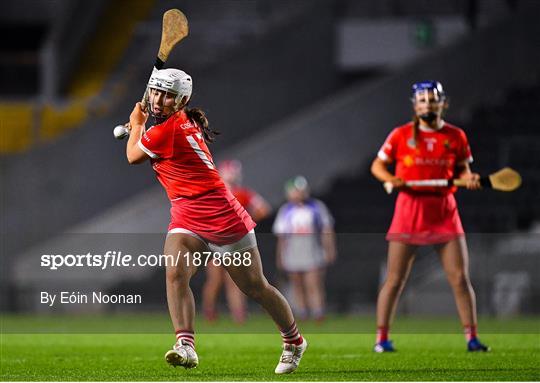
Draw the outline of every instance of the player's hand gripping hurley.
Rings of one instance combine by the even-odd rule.
[[[491,188],[499,191],[510,192],[515,190],[520,187],[522,180],[520,174],[514,170],[508,167],[506,167],[486,177],[481,177],[480,182],[482,188]],[[461,179],[432,179],[428,180],[411,180],[405,182],[405,187],[445,187],[452,186],[465,187],[467,184],[467,180]],[[391,182],[385,182],[383,185],[387,193],[391,194],[393,190],[393,186]]]
[[[186,16],[179,9],[169,9],[163,15],[163,19],[161,39],[159,50],[154,66],[155,69],[162,69],[169,55],[175,46],[188,35],[189,30]],[[115,138],[122,139],[129,135],[129,123],[125,123],[127,124],[115,126],[113,133]],[[146,92],[141,102],[143,108],[145,108]]]

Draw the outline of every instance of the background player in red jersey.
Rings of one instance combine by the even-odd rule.
[[[414,261],[416,248],[421,245],[433,245],[440,256],[442,264],[453,291],[459,315],[465,331],[468,351],[489,351],[477,338],[477,321],[475,295],[469,278],[467,246],[454,195],[455,187],[440,188],[430,187],[405,188],[404,182],[411,180],[460,178],[467,180],[467,189],[480,189],[479,175],[471,172],[469,165],[472,157],[466,135],[462,130],[443,121],[442,114],[447,107],[446,97],[441,84],[435,81],[425,81],[413,84],[412,102],[415,114],[413,121],[395,129],[389,135],[372,164],[371,171],[378,180],[392,183],[393,187],[401,190],[397,198],[393,220],[387,235],[389,242],[386,279],[379,293],[377,305],[377,340],[374,348],[376,352],[394,351],[392,343],[388,338],[389,328],[395,313],[397,303]],[[388,165],[395,162],[395,175],[389,172]]]
[[[234,283],[224,268],[210,262],[206,268],[206,279],[203,288],[203,312],[207,320],[212,321],[217,319],[216,302],[221,288],[224,284],[228,307],[234,321],[240,324],[245,322],[247,312],[245,295],[240,290]],[[256,223],[268,216],[270,209],[269,204],[257,193],[253,190],[242,185],[242,166],[239,160],[224,160],[218,166],[218,170],[221,177],[233,195],[248,212]]]
[[[167,298],[171,319],[176,332],[177,342],[164,356],[170,365],[191,368],[198,366],[198,357],[195,351],[194,326],[195,304],[189,280],[197,271],[203,253],[209,250],[220,255],[219,259],[229,256],[236,260],[225,267],[232,279],[244,293],[257,301],[270,315],[280,330],[284,344],[282,356],[275,370],[278,374],[294,372],[308,344],[298,330],[289,304],[280,292],[269,284],[263,273],[254,231],[255,224],[247,212],[225,186],[219,175],[206,142],[212,142],[216,133],[209,128],[206,116],[200,109],[186,108],[192,92],[192,78],[184,72],[176,69],[154,70],[149,81],[146,94],[147,111],[143,110],[140,103],[136,104],[130,116],[130,134],[126,151],[128,161],[132,164],[149,160],[171,203],[171,220],[163,254],[175,256],[176,262],[166,265]],[[145,132],[145,124],[150,113],[156,121],[155,125]]]

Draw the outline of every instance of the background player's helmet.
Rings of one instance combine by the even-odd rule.
[[[297,203],[306,200],[309,196],[309,185],[307,179],[303,176],[299,175],[295,177],[286,181],[285,186],[285,192],[288,200]]]
[[[219,163],[218,167],[218,171],[223,179],[227,184],[236,185],[240,184],[242,179],[242,165],[240,161],[236,160],[224,160]]]
[[[431,91],[437,96],[438,96],[440,101],[445,101],[446,97],[442,84],[437,81],[429,80],[427,81],[423,81],[412,84],[412,97],[411,99],[414,103],[417,94],[426,92]]]
[[[145,97],[148,112],[156,119],[156,122],[160,123],[170,116],[159,115],[155,115],[152,110],[149,100],[149,89],[156,89],[171,93],[176,95],[174,110],[177,111],[181,104],[183,98],[185,98],[184,103],[185,105],[189,100],[192,93],[192,79],[190,75],[178,69],[170,68],[160,70],[154,69],[148,82]]]
[[[305,176],[297,176],[293,178],[292,178],[286,182],[285,183],[285,191],[288,191],[292,189],[302,190],[306,190],[309,189],[309,185]]]
[[[285,191],[288,192],[293,189],[295,189],[301,191],[307,191],[309,188],[308,182],[306,178],[303,176],[299,175],[295,177],[286,181],[285,186]]]

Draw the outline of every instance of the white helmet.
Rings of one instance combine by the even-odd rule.
[[[178,69],[170,68],[160,70],[154,69],[148,83],[148,88],[153,88],[177,94],[180,98],[185,97],[189,100],[192,93],[192,79],[190,75]]]
[[[185,97],[185,103],[189,102],[192,92],[192,79],[190,75],[180,70],[172,68],[163,69],[159,70],[154,68],[147,85],[147,89],[145,97],[147,104],[149,108],[149,88],[156,89],[175,94],[176,95],[175,102],[175,109],[177,111],[183,98]],[[161,120],[166,116],[154,116]]]

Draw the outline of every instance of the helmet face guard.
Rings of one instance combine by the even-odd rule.
[[[427,105],[432,103],[439,104],[444,104],[446,100],[446,96],[441,83],[437,81],[423,81],[413,84],[412,89],[412,95],[411,100],[414,105],[417,105],[423,103]],[[442,110],[442,106],[438,112],[430,110],[424,113],[418,115],[418,117],[428,123],[432,123],[440,114]]]
[[[146,110],[150,116],[155,120],[155,124],[160,124],[167,120],[169,117],[180,109],[181,99],[180,95],[175,95],[175,99],[174,104],[172,107],[172,112],[167,114],[163,113],[155,113],[153,109],[153,105],[152,100],[150,95],[152,89],[156,89],[165,92],[164,99],[166,99],[168,94],[175,94],[170,91],[151,87],[147,87],[145,94],[145,100]]]

